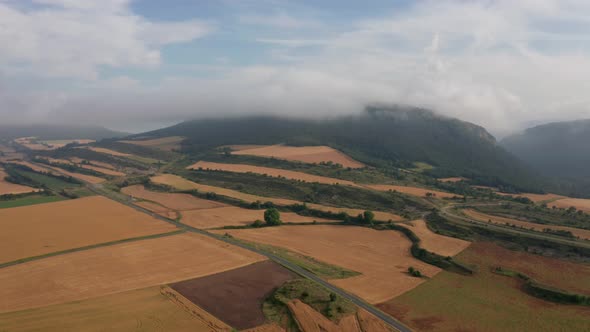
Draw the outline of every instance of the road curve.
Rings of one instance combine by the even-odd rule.
[[[172,224],[182,229],[204,235],[253,252],[266,257],[273,261],[298,274],[321,285],[330,291],[337,294],[342,297],[347,299],[359,307],[369,312],[386,323],[387,325],[400,332],[412,332],[412,330],[392,317],[362,299],[339,288],[320,278],[314,274],[276,255],[258,249],[229,237],[219,236],[197,228],[185,224],[178,221],[166,218],[134,204],[131,200],[124,200],[114,196],[105,190],[99,185],[88,184],[88,188],[92,191],[98,194],[123,204],[161,220]]]

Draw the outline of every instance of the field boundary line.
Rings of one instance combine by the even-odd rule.
[[[78,252],[92,249],[126,243],[158,238],[176,235],[181,234],[187,232],[184,230],[176,230],[171,232],[161,233],[124,239],[106,242],[80,247],[68,249],[36,256],[33,256],[16,260],[3,263],[0,263],[0,269],[29,262],[51,257],[58,256],[70,253]]]

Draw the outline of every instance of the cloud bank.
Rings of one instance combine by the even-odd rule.
[[[0,2],[0,68],[0,115],[16,121],[64,121],[97,123],[116,127],[125,122],[170,123],[196,117],[254,113],[281,114],[292,116],[331,116],[357,112],[367,104],[380,103],[407,104],[431,108],[443,113],[482,125],[500,136],[532,123],[590,117],[590,99],[586,97],[590,65],[590,2],[573,0],[483,1],[421,1],[411,6],[392,10],[377,17],[362,17],[350,22],[334,23],[277,11],[266,16],[238,13],[230,25],[215,24],[215,19],[165,22],[149,20],[132,12],[129,1],[119,0],[100,1],[36,0],[33,7],[19,8],[13,2]],[[217,34],[230,33],[243,26],[257,26],[256,35],[244,37],[245,41],[266,50],[267,56],[254,63],[244,64],[230,62],[217,65],[214,75],[194,75],[189,66],[180,74],[162,74],[150,82],[124,73],[107,77],[101,74],[104,68],[137,68],[148,71],[168,65],[161,52],[167,45],[200,41],[202,37],[214,38]],[[226,54],[231,58],[239,57],[239,49]]]

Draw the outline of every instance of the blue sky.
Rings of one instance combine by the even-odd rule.
[[[590,117],[590,99],[586,97],[590,82],[590,2],[579,0],[464,0],[372,1],[200,0],[0,0],[0,89],[1,115],[12,122],[74,122],[100,124],[118,129],[144,130],[193,118],[259,113],[311,117],[358,113],[366,104],[407,104],[431,108],[442,114],[456,117],[482,125],[501,136],[531,124]]]

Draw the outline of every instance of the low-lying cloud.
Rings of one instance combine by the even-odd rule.
[[[221,64],[214,75],[194,76],[188,68],[186,74],[162,77],[155,83],[123,75],[113,78],[101,78],[100,69],[105,66],[150,68],[162,65],[161,48],[169,44],[191,41],[225,28],[208,21],[153,22],[131,13],[128,1],[112,0],[99,10],[78,5],[77,1],[55,0],[37,0],[51,6],[33,10],[20,10],[0,1],[0,21],[10,23],[10,29],[0,29],[0,43],[15,47],[0,47],[0,101],[4,106],[0,112],[4,118],[26,121],[34,120],[87,122],[122,128],[121,123],[169,123],[195,117],[259,113],[295,116],[330,116],[359,112],[366,104],[381,103],[407,104],[431,108],[445,114],[480,124],[500,135],[522,128],[525,124],[590,117],[590,100],[585,97],[590,69],[590,19],[590,4],[585,1],[422,1],[410,7],[374,18],[360,19],[340,27],[339,31],[315,35],[304,29],[297,31],[311,21],[290,15],[265,19],[259,16],[237,16],[235,24],[273,25],[273,29],[285,28],[285,39],[262,34],[249,41],[268,48],[273,58],[262,63],[247,65]],[[40,78],[47,81],[69,79],[80,87],[54,88],[49,84],[27,86],[26,82]],[[314,29],[322,30],[321,22],[314,22]]]

